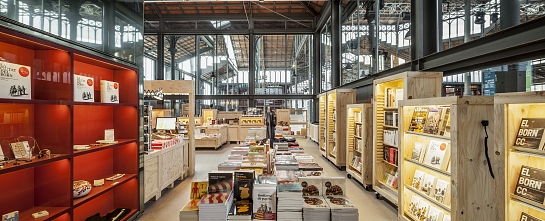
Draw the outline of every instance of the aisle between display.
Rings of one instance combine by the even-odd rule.
[[[479,220],[488,220],[497,214],[497,208],[489,205],[495,205],[494,180],[487,162],[487,145],[493,143],[493,138],[489,138],[487,134],[494,134],[494,122],[492,118],[493,106],[493,99],[489,97],[449,97],[406,100],[400,101],[400,153],[399,157],[400,183],[399,216],[404,220]]]
[[[495,135],[497,141],[495,145],[495,155],[496,191],[497,200],[506,203],[499,206],[499,212],[496,220],[532,220],[541,221],[545,220],[545,193],[541,185],[545,182],[545,154],[544,143],[545,119],[543,114],[545,110],[545,95],[541,92],[521,92],[515,93],[496,94],[495,99],[495,115],[498,131]]]

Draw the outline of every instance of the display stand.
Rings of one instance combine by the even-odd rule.
[[[187,159],[184,154],[184,147],[187,146],[187,140],[181,140],[180,143],[168,148],[161,150],[156,150],[144,155],[144,202],[151,200],[158,200],[161,196],[162,190],[166,188],[174,188],[174,181],[183,179],[185,177],[184,172],[185,159]]]
[[[216,109],[202,109],[202,115],[203,123],[207,123],[211,124],[214,119],[215,121],[218,117],[218,110]]]
[[[292,109],[291,111],[290,109],[290,129],[292,134],[296,137],[301,137],[306,138],[308,134],[307,133],[309,132],[307,128],[308,128],[307,115],[307,110],[296,110]]]
[[[58,45],[4,28],[0,28],[0,54],[5,61],[0,62],[2,75],[2,90],[10,88],[3,83],[13,84],[7,78],[20,75],[19,86],[25,81],[32,85],[25,90],[14,93],[9,97],[0,98],[0,145],[9,162],[0,166],[0,185],[4,192],[0,196],[0,215],[18,211],[20,220],[83,220],[96,213],[106,214],[118,208],[127,208],[131,210],[123,220],[132,219],[140,212],[138,176],[139,172],[139,84],[138,67],[123,63],[116,63],[73,49],[71,44]],[[122,172],[126,176],[114,181],[106,181],[103,186],[92,188],[89,193],[78,198],[73,197],[73,181],[84,180],[90,182],[108,177]],[[26,140],[34,149],[31,161],[16,161],[10,145],[17,139]],[[116,86],[122,89],[117,96],[105,96],[105,100],[119,103],[101,103],[101,92],[100,79],[117,82]],[[74,145],[96,145],[98,140],[105,140],[105,132],[109,129],[114,129],[116,144],[89,146],[82,150],[74,150]],[[32,214],[44,210],[50,215],[37,219],[32,218]],[[75,86],[89,87],[90,92],[76,94]],[[76,75],[89,77],[87,81],[76,81]],[[29,95],[28,99],[21,99],[23,94]]]
[[[373,153],[372,118],[372,104],[349,104],[347,107],[347,116],[346,120],[347,126],[346,140],[347,148],[346,152],[347,154],[347,158],[346,168],[348,178],[353,178],[362,184],[369,191],[373,181],[372,178]]]
[[[499,204],[497,216],[493,216],[489,219],[506,221],[515,220],[524,220],[521,215],[524,213],[538,218],[545,219],[545,207],[543,203],[543,192],[536,194],[535,190],[537,186],[527,185],[521,185],[517,186],[519,180],[527,181],[532,180],[538,181],[543,181],[544,176],[539,177],[531,176],[537,170],[533,169],[521,175],[522,166],[544,170],[545,166],[545,151],[542,150],[543,146],[538,147],[539,141],[544,142],[542,136],[544,125],[531,120],[524,122],[528,129],[541,130],[535,134],[527,136],[523,136],[519,135],[519,130],[523,122],[523,118],[538,118],[543,119],[545,116],[545,92],[541,91],[539,92],[527,92],[495,94],[495,118],[496,124],[494,160],[495,164],[496,200]],[[534,202],[524,197],[524,193],[536,197]],[[538,143],[528,143],[536,140]],[[542,192],[544,187],[540,186]]]
[[[405,72],[398,74],[375,80],[374,82],[373,113],[373,141],[374,145],[373,170],[373,188],[376,192],[377,200],[382,196],[396,205],[398,201],[398,193],[397,189],[383,183],[382,179],[387,172],[394,176],[398,169],[396,165],[384,160],[384,147],[398,148],[396,144],[385,145],[383,137],[384,129],[396,134],[399,128],[393,124],[393,120],[397,121],[398,118],[393,117],[398,113],[397,102],[401,100],[434,97],[441,97],[442,73],[438,72]],[[392,116],[392,124],[388,125],[385,124],[385,115],[386,113]]]
[[[489,171],[485,142],[489,145],[495,144],[493,136],[495,130],[493,98],[489,97],[473,96],[475,97],[448,97],[404,100],[400,102],[400,151],[399,158],[400,180],[398,184],[400,192],[399,207],[399,215],[402,220],[411,220],[420,219],[419,214],[436,211],[440,219],[443,215],[450,215],[452,220],[494,220],[497,210],[495,199],[494,179]],[[485,129],[482,124],[483,120],[489,124]],[[491,136],[486,140],[487,135]]]
[[[319,135],[320,133],[318,127],[319,129],[319,125],[315,124],[309,124],[309,136],[310,140],[311,140],[317,143],[319,142]]]
[[[319,129],[318,131],[319,135],[318,139],[319,149],[323,157],[327,157],[326,152],[326,145],[327,147],[326,138],[326,110],[327,94],[322,94],[320,95],[319,96]]]
[[[346,141],[345,137],[347,131],[345,122],[341,119],[346,119],[346,105],[355,103],[355,89],[338,89],[328,92],[327,97],[327,129],[326,133],[327,145],[326,144],[327,159],[337,167],[342,170],[346,168]]]

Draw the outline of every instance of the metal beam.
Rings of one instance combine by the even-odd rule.
[[[331,19],[331,59],[332,57],[331,64],[331,80],[332,88],[335,88],[341,85],[341,60],[342,62],[341,55],[341,28],[342,24],[341,20],[341,2],[342,1],[338,0],[331,1],[332,6]]]
[[[308,2],[299,1],[299,2],[308,12],[312,14],[312,16],[316,16],[319,14],[312,8],[311,8],[309,4],[308,3]],[[277,6],[279,6],[279,4],[274,4]]]
[[[316,97],[313,95],[305,95],[285,94],[274,94],[270,95],[195,95],[195,99],[200,99],[204,100],[211,99],[209,100],[220,99],[241,99],[256,100],[262,99],[273,100],[294,99],[313,99]],[[169,98],[170,100],[170,96],[176,96],[174,95],[164,95],[165,99]]]
[[[320,16],[319,15],[318,20],[316,23],[316,29],[319,33],[324,26],[325,26],[331,15],[331,5],[329,1],[327,2],[326,2],[322,8]]]
[[[308,28],[310,29],[258,29],[250,30],[246,29],[236,30],[198,30],[176,29],[145,29],[144,32],[146,34],[156,34],[161,33],[167,35],[178,35],[182,34],[187,35],[213,35],[217,34],[224,35],[247,35],[251,33],[258,35],[265,34],[263,35],[272,34],[315,34],[315,29]]]
[[[191,14],[169,15],[162,15],[163,20],[168,22],[169,21],[217,21],[221,20],[234,21],[247,21],[247,16],[243,13],[239,14]],[[252,16],[254,21],[292,21],[289,19],[300,21],[312,21],[314,18],[314,16],[299,13],[295,14],[283,14],[285,17],[275,14],[263,14],[256,14]],[[147,21],[159,21],[161,17],[154,15],[147,15],[143,18]]]

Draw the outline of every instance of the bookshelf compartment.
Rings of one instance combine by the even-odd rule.
[[[0,195],[0,213],[5,214],[17,210],[24,213],[21,217],[25,214],[30,215],[33,213],[38,212],[40,208],[51,208],[54,213],[49,216],[54,216],[58,213],[66,212],[69,207],[71,196],[70,167],[70,163],[68,159],[63,159],[57,161],[33,167],[18,170],[0,175],[0,180],[8,180],[11,182],[0,182],[0,188],[10,192],[5,194]],[[17,185],[16,188],[11,185]]]
[[[104,130],[109,129],[114,129],[114,135],[116,140],[123,139],[136,139],[138,136],[137,126],[138,112],[136,107],[130,106],[112,106],[106,105],[102,106],[88,105],[75,105],[74,108],[74,129],[74,144],[89,144],[94,143],[98,140],[104,140]]]
[[[489,97],[450,97],[446,98],[431,98],[400,101],[401,131],[401,149],[403,158],[400,164],[401,178],[404,188],[400,188],[399,215],[407,220],[413,219],[409,212],[409,205],[414,195],[447,214],[451,215],[452,220],[489,220],[497,214],[497,208],[487,205],[494,205],[495,201],[494,180],[490,174],[488,166],[486,162],[484,142],[486,135],[481,121],[485,120],[489,122],[487,129],[489,135],[494,134],[495,122],[492,118],[493,106],[493,99]],[[450,107],[450,132],[450,136],[440,136],[408,131],[410,123],[414,122],[413,109],[424,107]],[[413,152],[418,146],[424,148],[415,156]],[[494,138],[488,137],[488,144],[494,143]],[[449,118],[444,118],[445,123]],[[443,202],[437,201],[443,198]],[[453,211],[465,211],[463,213]]]
[[[539,118],[543,119],[543,112],[545,112],[545,94],[542,92],[519,92],[513,93],[496,94],[495,98],[496,107],[495,110],[495,118],[500,126],[500,133],[496,133],[495,156],[496,163],[495,172],[498,174],[496,178],[497,200],[506,204],[499,206],[498,220],[520,220],[523,213],[542,219],[545,217],[545,207],[542,202],[537,202],[542,195],[537,186],[519,184],[519,180],[522,179],[522,167],[526,165],[530,170],[528,174],[536,173],[537,176],[526,177],[522,180],[542,181],[537,173],[545,167],[545,152],[542,148],[540,142],[544,138],[540,135],[543,127],[540,123],[534,124],[530,118]],[[523,123],[528,126],[524,127],[530,131],[540,131],[535,134],[522,135],[518,133]],[[528,197],[525,197],[524,191],[528,191]],[[524,123],[523,119],[527,119],[530,121]],[[533,201],[529,197],[535,197]]]
[[[371,122],[372,118],[372,104],[348,104],[346,108],[346,117],[347,129],[345,138],[347,147],[346,152],[346,166],[348,175],[367,187],[372,185],[372,134],[371,130],[372,124]]]
[[[325,98],[325,117],[325,149],[320,150],[325,152],[326,156],[331,163],[341,170],[346,169],[347,161],[352,160],[346,158],[348,149],[347,144],[346,135],[348,131],[345,120],[347,119],[347,105],[355,103],[355,90],[351,89],[338,89],[329,92],[323,95]]]
[[[111,182],[106,181],[103,188],[107,188],[109,186],[108,191],[104,191],[103,194],[98,195],[83,204],[78,204],[74,210],[74,220],[83,220],[99,212],[103,216],[112,211],[118,208],[126,208],[131,209],[130,213],[120,220],[126,220],[138,211],[138,180],[135,175],[131,177],[123,178],[116,180],[119,184],[111,186]]]

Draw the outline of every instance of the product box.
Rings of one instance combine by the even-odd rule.
[[[0,61],[0,98],[15,99],[31,99],[31,69],[29,66],[25,66],[2,61]]]
[[[322,177],[315,176],[311,177],[299,177],[299,184],[300,182],[302,189],[303,187],[303,196],[321,196],[322,186]]]
[[[322,177],[322,194],[325,196],[341,196],[345,195],[346,191],[346,179],[343,177]]]
[[[105,136],[104,140],[109,141],[115,141],[114,130],[115,129],[106,129],[105,132]]]
[[[74,101],[83,102],[94,102],[94,80],[92,77],[88,77],[79,75],[74,75]]]
[[[100,89],[101,98],[101,102],[104,103],[119,103],[119,85],[117,82],[113,82],[105,80],[101,80],[100,82],[100,86],[101,90]]]

